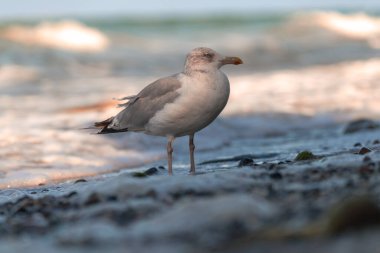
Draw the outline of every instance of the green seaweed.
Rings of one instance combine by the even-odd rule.
[[[135,172],[131,174],[133,175],[131,176],[140,178],[147,177],[147,174],[143,172]]]
[[[295,157],[295,161],[301,161],[314,159],[317,157],[311,152],[306,150],[304,151],[303,151],[297,154],[296,159]]]

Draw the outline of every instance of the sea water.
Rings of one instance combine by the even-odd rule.
[[[136,94],[146,85],[161,77],[181,71],[186,55],[191,49],[201,46],[210,47],[225,55],[240,56],[245,64],[237,66],[229,65],[222,68],[229,77],[232,89],[230,99],[219,119],[196,135],[197,162],[218,158],[258,152],[262,152],[256,144],[263,138],[279,138],[280,144],[285,142],[287,134],[293,130],[311,129],[361,117],[380,118],[380,18],[376,13],[323,11],[264,14],[194,16],[158,18],[115,17],[111,18],[53,19],[3,22],[0,27],[0,188],[8,188],[32,186],[122,170],[166,164],[165,138],[133,133],[110,135],[93,135],[88,131],[80,130],[96,121],[103,120],[118,112],[117,101],[112,99]],[[174,165],[178,173],[186,173],[188,168],[188,147],[186,138],[180,138],[174,145]],[[280,153],[286,150],[276,150]]]

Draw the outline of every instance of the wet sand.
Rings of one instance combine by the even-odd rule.
[[[31,249],[41,252],[103,252],[109,250],[113,252],[250,252],[357,252],[358,247],[363,252],[370,252],[380,245],[377,239],[380,214],[378,202],[380,175],[380,130],[375,122],[362,122],[358,129],[342,125],[326,128],[315,128],[305,132],[292,130],[286,136],[258,138],[258,142],[262,149],[251,148],[249,153],[202,162],[195,177],[180,173],[188,168],[175,168],[176,175],[168,177],[163,161],[133,171],[125,170],[111,175],[83,178],[70,182],[21,190],[13,189],[2,191],[0,211],[1,215],[0,250],[5,253]],[[298,153],[308,149],[312,154],[297,155],[297,149]],[[289,153],[281,153],[281,146],[285,146]]]

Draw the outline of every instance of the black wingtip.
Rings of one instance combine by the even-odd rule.
[[[109,128],[109,127],[112,122],[114,118],[115,117],[111,117],[103,121],[94,123],[94,124],[93,128],[92,128],[90,127],[86,129],[93,129],[94,128],[97,129],[101,128],[101,130],[95,134],[109,134],[114,133],[127,132],[128,130],[128,128],[119,129]]]
[[[99,134],[109,134],[114,133],[127,132],[128,130],[127,128],[121,129],[115,129],[104,127],[106,128],[104,128],[100,131],[96,133]]]

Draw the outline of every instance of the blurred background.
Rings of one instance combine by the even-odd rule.
[[[181,71],[186,54],[195,47],[208,46],[223,54],[241,57],[245,64],[240,66],[227,66],[223,69],[231,79],[231,98],[220,119],[200,134],[200,160],[217,156],[238,154],[251,148],[250,141],[226,147],[231,138],[236,141],[282,135],[293,129],[303,129],[319,127],[364,117],[378,119],[380,115],[380,2],[367,0],[355,1],[322,1],[290,0],[257,2],[240,0],[230,1],[206,1],[194,0],[190,2],[172,1],[81,1],[16,0],[3,2],[0,11],[0,116],[2,124],[0,131],[0,188],[36,185],[64,179],[109,172],[125,168],[132,168],[163,160],[165,140],[132,133],[122,136],[94,136],[79,130],[118,111],[114,98],[135,94],[146,85],[161,77]],[[187,168],[187,146],[177,142],[177,167]]]

